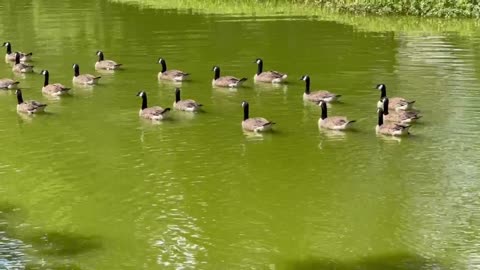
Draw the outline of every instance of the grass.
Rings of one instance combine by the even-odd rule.
[[[239,1],[231,0],[179,0],[175,1],[165,0],[109,0],[113,2],[133,4],[143,7],[148,7],[160,9],[172,9],[187,12],[206,14],[226,14],[235,15],[239,14],[261,16],[300,16],[314,19],[332,21],[355,26],[357,30],[373,32],[387,32],[389,31],[415,33],[421,34],[430,33],[455,32],[462,36],[471,36],[478,35],[478,30],[480,26],[480,21],[466,18],[453,18],[446,20],[442,18],[431,17],[429,18],[420,18],[417,16],[360,16],[357,14],[336,12],[323,6],[328,0],[319,0],[315,1],[303,0],[243,0]],[[345,2],[354,2],[351,0],[339,0]],[[360,3],[367,0],[355,0]],[[316,6],[320,3],[320,7]]]
[[[425,17],[460,18],[480,18],[480,0],[242,0],[238,1],[232,0],[179,0],[175,1],[167,0],[112,0],[118,2],[140,2],[145,5],[156,7],[179,9],[186,9],[207,11],[210,13],[225,13],[229,14],[236,13],[262,15],[273,9],[280,13],[287,14],[318,15],[330,11],[358,14],[395,15],[407,15]]]

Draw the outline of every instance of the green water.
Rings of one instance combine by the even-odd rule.
[[[95,52],[101,48],[107,57],[124,64],[124,70],[101,76],[100,85],[90,88],[73,87],[71,95],[54,100],[41,95],[42,75],[17,76],[26,98],[48,102],[47,114],[27,118],[16,113],[14,91],[0,91],[0,269],[379,269],[480,269],[480,181],[480,144],[478,140],[480,115],[480,32],[474,30],[467,37],[458,32],[422,32],[422,22],[409,19],[409,32],[374,32],[318,17],[287,16],[203,15],[189,11],[165,10],[93,0],[5,0],[0,3],[0,41],[11,41],[14,50],[33,51],[36,70],[49,69],[51,81],[71,85],[73,63],[78,63],[82,73],[94,73]],[[404,96],[415,100],[425,118],[411,129],[412,137],[396,140],[375,136],[377,90],[372,89],[378,82],[387,84],[390,96]],[[147,90],[150,105],[172,106],[175,86],[157,82],[159,56],[166,58],[169,67],[192,73],[192,81],[182,85],[182,96],[203,102],[205,111],[194,115],[173,111],[171,120],[155,125],[138,118],[140,99],[134,95],[140,90]],[[303,82],[298,80],[303,74],[311,75],[313,88],[324,88],[343,95],[341,103],[330,106],[330,115],[344,115],[357,120],[356,130],[342,135],[318,130],[319,108],[302,102]],[[241,132],[242,100],[250,101],[251,116],[263,116],[276,122],[275,131],[258,137]],[[259,86],[252,83],[256,57],[263,57],[266,69],[278,69],[289,74],[289,83],[283,87]],[[220,65],[223,74],[249,78],[244,88],[236,90],[211,89],[212,65]],[[13,77],[9,63],[0,63],[0,77]]]

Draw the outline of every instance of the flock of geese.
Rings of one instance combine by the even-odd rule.
[[[417,110],[413,109],[413,102],[401,97],[388,98],[385,84],[379,84],[375,87],[380,91],[380,98],[377,104],[378,122],[375,128],[377,133],[386,135],[399,136],[408,135],[411,124],[417,121],[421,116]],[[319,127],[334,130],[348,130],[356,120],[350,120],[344,116],[329,116],[327,112],[327,103],[335,103],[342,96],[325,90],[311,91],[310,86],[310,78],[307,74],[299,78],[305,82],[305,90],[303,94],[304,101],[313,103],[321,107],[321,116],[318,122]],[[0,89],[15,89],[17,100],[17,113],[34,114],[44,112],[47,104],[32,100],[23,100],[22,92],[18,87],[19,82],[11,79],[0,79]],[[16,73],[33,73],[33,65],[27,64],[32,58],[32,53],[12,52],[12,46],[10,42],[5,42],[6,52],[5,58],[6,62],[13,62],[12,71]],[[244,115],[241,125],[244,130],[254,132],[261,132],[270,130],[275,123],[262,117],[249,117],[249,104],[246,100],[241,103]],[[136,93],[142,100],[139,116],[143,118],[155,121],[160,121],[168,117],[171,108],[156,106],[149,107],[147,101],[147,94],[144,90]],[[262,83],[280,84],[286,82],[287,74],[276,71],[263,71],[263,60],[259,58],[254,61],[257,65],[257,71],[253,78],[255,82]],[[212,86],[216,87],[235,88],[239,87],[248,79],[231,76],[221,76],[220,69],[217,65],[212,68],[214,75],[212,82]],[[162,66],[157,79],[178,82],[189,80],[190,74],[179,70],[167,69],[166,61],[162,58],[157,62]],[[58,83],[49,83],[49,70],[43,70],[39,73],[44,76],[44,84],[41,90],[44,95],[59,96],[69,93],[70,88]],[[173,108],[180,111],[195,112],[201,109],[203,105],[191,99],[181,99],[180,89],[176,87]],[[73,64],[74,75],[72,81],[76,85],[96,85],[101,77],[90,74],[81,74],[79,64]],[[102,51],[97,51],[98,59],[94,66],[96,70],[118,70],[123,65],[112,60],[105,59]]]

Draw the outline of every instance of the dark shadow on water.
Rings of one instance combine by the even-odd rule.
[[[406,253],[401,253],[399,254],[388,254],[368,257],[354,261],[341,261],[325,258],[313,258],[300,261],[288,262],[286,269],[291,270],[425,270],[439,270],[448,269],[436,262],[427,259],[417,255]]]
[[[63,256],[76,255],[101,248],[100,238],[93,236],[86,236],[70,232],[41,232],[43,233],[34,234],[26,236],[24,240],[26,242],[32,244],[33,248],[37,250],[42,254],[58,256]]]
[[[82,268],[76,265],[70,263],[58,264],[60,263],[43,265],[41,264],[31,264],[31,263],[26,265],[25,270],[42,270],[46,269],[53,270],[81,270]]]

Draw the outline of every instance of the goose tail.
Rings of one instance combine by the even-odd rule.
[[[160,113],[163,114],[171,110],[171,108],[166,108]]]

